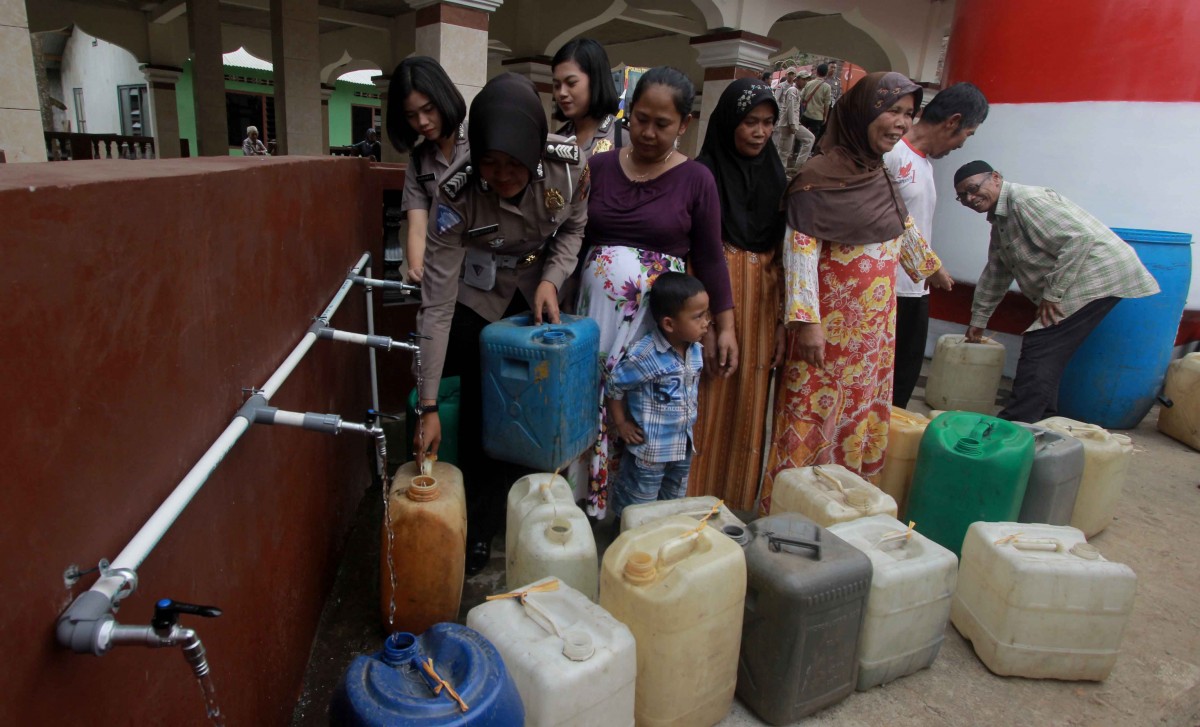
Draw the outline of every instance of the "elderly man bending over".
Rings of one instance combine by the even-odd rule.
[[[1132,248],[1095,217],[1049,188],[1021,185],[1007,181],[986,162],[975,161],[961,167],[953,177],[958,201],[968,208],[986,215],[992,225],[987,264],[976,286],[967,341],[980,341],[988,322],[1015,277],[1022,293],[1038,306],[1038,317],[1025,333],[1011,398],[999,416],[1012,421],[1035,422],[1056,411],[1059,382],[1065,367],[1074,352],[1121,298],[1143,298],[1159,292],[1159,285],[1142,264]]]

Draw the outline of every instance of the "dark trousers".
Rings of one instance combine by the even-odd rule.
[[[490,322],[465,305],[457,303],[452,321],[443,376],[460,376],[460,408],[458,438],[459,466],[463,473],[468,513],[468,544],[483,541],[490,543],[504,521],[508,489],[516,480],[532,471],[525,467],[495,460],[485,454],[482,444],[482,386],[480,334]],[[503,317],[508,317],[529,310],[523,296],[518,292]]]
[[[1056,413],[1059,385],[1064,369],[1074,353],[1092,331],[1121,299],[1114,297],[1108,297],[1092,301],[1056,325],[1038,330],[1024,335],[1011,398],[999,417],[1012,421],[1032,423]]]
[[[906,407],[919,378],[924,358],[929,322],[929,295],[924,295],[917,297],[897,296],[896,335],[893,396],[892,401],[895,406],[902,408]]]
[[[810,131],[814,136],[814,144],[819,141],[827,122],[821,121],[802,116],[800,120],[802,125]]]

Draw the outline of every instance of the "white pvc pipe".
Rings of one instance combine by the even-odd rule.
[[[297,427],[303,427],[305,419],[305,414],[300,412],[280,411],[276,411],[274,415],[274,424],[279,425],[283,425]]]
[[[316,340],[316,334],[310,331],[302,339],[296,347],[258,392],[269,401],[307,353]],[[354,283],[348,276],[330,303],[318,318],[327,325],[333,314],[341,304]],[[351,271],[351,274],[357,274],[363,269],[369,260],[369,254],[364,253]]]
[[[378,412],[380,407],[379,396],[376,353],[374,348],[370,348],[368,352],[369,364],[369,371],[372,399],[372,410]],[[367,328],[367,336],[374,336],[375,332],[374,322],[372,286],[368,284],[365,288],[365,297]],[[364,274],[367,279],[371,279],[372,270],[369,266],[364,269]]]
[[[232,448],[249,427],[251,422],[239,414],[233,420],[124,548],[110,564],[110,571],[121,569],[137,570]],[[269,401],[311,347],[317,336],[309,331],[258,393]],[[127,582],[127,577],[119,573],[101,578],[90,588],[112,598]],[[347,279],[319,318],[326,324],[341,304],[353,282]],[[358,274],[369,260],[369,254],[363,253],[350,274]]]

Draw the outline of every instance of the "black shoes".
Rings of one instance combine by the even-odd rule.
[[[485,568],[490,560],[491,546],[490,542],[481,540],[476,540],[468,543],[467,547],[465,567],[466,575],[471,576],[479,573]]]

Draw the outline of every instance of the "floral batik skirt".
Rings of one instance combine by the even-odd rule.
[[[794,322],[820,319],[825,335],[824,366],[820,369],[801,360],[797,333],[789,331],[784,363],[777,375],[771,445],[759,503],[759,512],[768,513],[774,477],[784,469],[824,464],[838,464],[866,478],[878,473],[883,465],[890,421],[895,348],[895,277],[901,266],[923,279],[941,264],[918,235],[912,230],[898,238],[872,245],[828,244],[794,231],[785,247],[785,265],[790,266],[785,295],[785,319]]]

